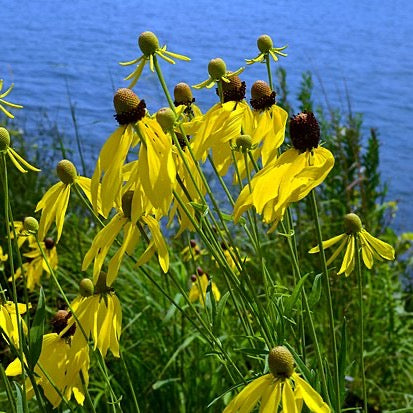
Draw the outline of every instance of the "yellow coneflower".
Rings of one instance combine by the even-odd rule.
[[[70,313],[64,310],[59,310],[55,315],[51,322],[54,332],[43,336],[42,347],[41,353],[34,370],[37,384],[42,387],[45,396],[53,406],[55,408],[59,406],[62,400],[62,394],[68,401],[73,394],[77,402],[82,405],[85,399],[84,392],[84,387],[88,385],[89,377],[88,371],[89,367],[89,349],[86,341],[83,337],[77,330],[74,324],[67,330],[68,321],[71,317]],[[20,359],[15,359],[5,370],[6,375],[11,376],[22,375],[22,365]],[[31,382],[29,378],[26,379],[26,395],[28,399],[32,398],[35,393]]]
[[[5,301],[4,303],[0,297],[0,329],[7,339],[7,341],[11,341],[15,347],[19,347],[19,324],[21,324],[23,329],[23,333],[27,335],[27,327],[21,315],[26,313],[28,309],[27,305],[19,303],[17,305],[17,309],[18,313],[16,315],[16,308],[15,303],[11,301]]]
[[[174,88],[174,104],[176,107],[177,119],[181,116],[183,121],[190,121],[194,117],[203,115],[200,109],[195,103],[195,98],[193,97],[191,89],[189,85],[183,82],[177,84]]]
[[[255,58],[251,59],[245,59],[247,64],[260,63],[264,61],[269,55],[272,57],[275,62],[279,60],[277,55],[285,57],[288,55],[282,51],[287,48],[287,45],[279,48],[273,46],[273,42],[270,36],[266,34],[262,34],[257,40],[257,46],[260,52]]]
[[[57,164],[56,171],[61,182],[58,182],[49,189],[38,203],[36,207],[36,212],[42,210],[39,226],[38,235],[40,239],[44,239],[53,221],[55,221],[57,229],[56,243],[60,240],[63,227],[65,215],[69,201],[71,189],[72,185],[78,185],[82,190],[91,203],[91,181],[88,177],[78,176],[74,164],[68,160],[62,160]]]
[[[374,259],[379,261],[395,259],[395,251],[393,247],[368,233],[363,227],[360,219],[355,213],[351,213],[344,216],[344,223],[346,232],[323,242],[323,248],[327,249],[338,243],[339,245],[327,262],[329,266],[338,256],[343,249],[346,248],[342,264],[337,274],[345,273],[346,277],[355,269],[356,252],[355,243],[355,238],[358,237],[361,250],[361,255],[366,268],[371,269],[374,263]],[[320,251],[319,246],[316,246],[309,251],[309,253],[317,253]]]
[[[215,301],[220,301],[221,294],[215,282],[212,281],[207,273],[205,273],[199,266],[197,269],[197,274],[193,274],[191,277],[191,287],[189,293],[189,301],[194,302],[199,301],[203,308],[205,306],[206,300],[207,289],[210,283],[211,285],[211,290],[214,297]]]
[[[8,117],[12,119],[14,118],[14,115],[9,111],[4,107],[6,106],[16,109],[20,109],[24,107],[23,106],[18,104],[12,103],[4,99],[6,97],[10,94],[14,86],[14,84],[10,84],[12,85],[5,91],[6,92],[0,93],[0,110]],[[0,79],[0,92],[2,91],[4,82],[3,79]]]
[[[96,235],[89,250],[85,255],[82,266],[82,271],[86,270],[92,261],[94,261],[93,271],[94,281],[96,283],[102,268],[104,261],[109,250],[119,233],[123,230],[124,234],[121,246],[116,253],[110,260],[108,264],[107,285],[110,287],[117,276],[121,262],[125,253],[132,254],[140,238],[140,230],[138,224],[144,231],[143,224],[148,227],[151,237],[148,246],[137,262],[137,265],[144,265],[157,251],[159,264],[164,272],[167,272],[169,267],[169,255],[167,246],[160,230],[159,222],[153,217],[149,215],[142,215],[137,223],[131,219],[132,199],[134,195],[133,191],[127,191],[122,197],[122,206],[107,225]]]
[[[246,186],[241,192],[234,206],[234,219],[236,223],[244,211],[253,206],[259,214],[263,215],[264,222],[273,224],[269,231],[274,231],[284,214],[286,209],[290,203],[297,202],[302,199],[314,188],[322,183],[334,165],[334,158],[331,152],[319,145],[320,135],[319,125],[314,115],[310,112],[304,112],[292,118],[290,124],[290,134],[293,146],[276,159],[270,162],[251,179],[251,186]]]
[[[10,159],[14,165],[19,171],[23,173],[27,173],[26,168],[33,171],[38,172],[41,170],[35,167],[30,164],[13,149],[10,145],[10,135],[7,129],[3,127],[0,127],[0,153],[7,154]],[[0,107],[1,109],[1,104]]]
[[[228,404],[223,413],[238,413],[236,412],[248,413],[252,411],[256,405],[260,402],[260,413],[270,413],[277,412],[281,402],[282,410],[285,413],[301,413],[303,401],[311,412],[320,413],[329,413],[331,410],[318,393],[303,379],[294,370],[294,359],[290,351],[285,346],[277,346],[269,352],[268,361],[270,372],[254,380],[250,383]]]
[[[128,87],[129,88],[133,88],[141,75],[145,65],[149,61],[151,71],[154,72],[154,57],[158,56],[168,62],[168,63],[175,64],[173,58],[185,61],[190,61],[189,57],[179,54],[170,52],[166,50],[166,45],[160,48],[159,40],[153,32],[145,31],[138,36],[138,44],[143,54],[143,55],[133,60],[119,63],[121,66],[137,65],[135,70],[127,76],[124,80],[132,80]]]

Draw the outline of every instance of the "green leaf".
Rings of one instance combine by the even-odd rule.
[[[16,391],[16,409],[17,413],[24,413],[23,403],[23,399],[22,390],[20,386],[20,385],[15,382],[12,383],[15,385]]]
[[[301,292],[303,285],[309,274],[306,274],[306,275],[302,277],[298,283],[296,285],[290,297],[286,300],[285,309],[285,313],[288,317],[291,313],[293,308]]]
[[[315,277],[312,287],[312,289],[308,297],[308,300],[310,308],[317,304],[321,297],[322,285],[321,280],[322,282],[322,274],[317,274]]]
[[[346,318],[344,318],[342,329],[341,338],[341,345],[339,350],[338,359],[339,380],[340,396],[340,400],[343,401],[345,396],[345,371],[346,365],[347,345],[347,341],[346,322]]]
[[[28,363],[31,369],[35,369],[34,368],[40,356],[44,331],[44,323],[46,315],[45,304],[45,298],[43,288],[40,289],[38,304],[35,315],[30,329],[29,342],[29,352]]]
[[[221,325],[222,317],[225,307],[227,301],[230,295],[229,291],[223,295],[218,303],[215,316],[213,319],[213,330],[214,334],[218,333],[219,330]]]

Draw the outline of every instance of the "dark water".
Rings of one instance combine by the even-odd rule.
[[[399,199],[399,213],[394,227],[405,230],[412,229],[413,221],[410,206],[413,200],[412,188],[413,116],[412,89],[413,83],[412,32],[413,0],[371,0],[362,2],[354,0],[288,1],[246,1],[242,2],[220,1],[121,1],[97,0],[62,2],[43,0],[1,2],[0,49],[0,78],[4,78],[6,87],[11,81],[16,84],[11,100],[25,105],[25,110],[18,113],[17,118],[24,119],[28,128],[34,125],[43,109],[68,134],[72,134],[67,88],[75,104],[82,140],[98,148],[114,128],[112,101],[113,90],[128,84],[122,80],[131,70],[120,66],[116,62],[134,59],[140,54],[136,42],[138,34],[146,30],[155,31],[162,44],[167,43],[169,50],[188,55],[194,59],[189,63],[179,62],[174,66],[163,64],[163,70],[170,88],[181,80],[193,85],[207,78],[206,66],[210,58],[220,56],[226,60],[228,69],[233,70],[243,65],[243,59],[256,56],[256,38],[263,33],[270,34],[277,46],[288,44],[288,58],[281,61],[287,70],[290,90],[296,94],[303,70],[310,70],[314,73],[316,98],[321,102],[346,109],[346,87],[351,98],[352,111],[364,113],[364,128],[378,127],[381,139],[381,174],[390,183],[389,199]],[[135,90],[147,103],[149,110],[153,111],[166,104],[154,74],[146,70]],[[243,77],[248,83],[266,76],[265,65],[253,65],[244,72]],[[216,99],[212,92],[203,90],[195,94],[197,101],[204,110]]]

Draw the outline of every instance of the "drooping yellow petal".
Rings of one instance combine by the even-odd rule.
[[[282,402],[283,412],[286,413],[298,413],[295,401],[294,393],[293,393],[289,379],[286,379],[283,385],[282,392]]]
[[[354,267],[355,259],[355,242],[354,235],[351,235],[350,239],[348,241],[346,250],[342,264],[338,274],[342,274],[344,271],[347,277],[351,272]]]
[[[322,242],[323,248],[323,249],[327,249],[334,245],[346,237],[346,234],[341,234],[339,235],[334,237],[328,240]],[[307,252],[311,254],[320,252],[319,246],[317,245],[318,246],[314,247]]]
[[[324,402],[321,396],[304,380],[296,373],[294,373],[293,378],[296,384],[296,386],[300,388],[302,397],[303,397],[305,403],[311,412],[318,413],[330,413],[330,409],[328,405]]]
[[[395,251],[393,247],[387,243],[379,239],[374,237],[365,230],[363,229],[362,228],[361,233],[365,239],[375,252],[376,252],[383,258],[387,260],[394,260],[395,258]]]
[[[273,413],[278,411],[278,407],[280,403],[281,397],[281,392],[282,388],[281,383],[278,379],[272,386],[268,386],[267,389],[263,395],[262,399],[259,413]],[[274,379],[270,377],[270,381]]]
[[[33,171],[38,172],[41,170],[37,168],[28,163],[25,159],[18,154],[13,148],[9,147],[9,150],[17,160],[19,162],[25,167]]]

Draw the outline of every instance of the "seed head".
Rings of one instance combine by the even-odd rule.
[[[25,217],[23,223],[24,230],[25,230],[30,233],[35,233],[38,231],[39,225],[38,220],[33,217]]]
[[[94,288],[92,280],[89,279],[89,278],[85,278],[81,280],[79,284],[79,294],[83,297],[87,297],[92,296],[94,292]]]
[[[251,98],[250,102],[252,107],[257,110],[261,110],[266,109],[270,107],[275,104],[275,98],[276,94],[275,91],[272,91],[268,84],[264,80],[259,80],[255,82],[251,88]]]
[[[243,100],[245,98],[246,86],[245,82],[240,79],[237,75],[229,77],[230,83],[222,82],[223,96],[224,103],[230,101],[234,101],[238,102]],[[217,93],[218,95],[218,88]]]
[[[48,237],[44,239],[45,246],[47,250],[50,250],[55,247],[55,242],[53,238],[49,237]]]
[[[257,40],[257,46],[261,53],[268,53],[270,49],[274,48],[273,47],[273,42],[270,36],[265,34],[262,34]]]
[[[154,33],[149,31],[144,31],[146,32],[141,33],[138,39],[138,44],[143,54],[148,57],[153,54],[160,48],[159,41],[155,34]]]
[[[344,216],[344,224],[345,230],[347,234],[354,234],[360,232],[362,228],[362,223],[360,219],[357,215],[353,213],[349,213]]]
[[[318,147],[320,139],[320,129],[317,120],[312,112],[302,112],[295,116],[290,120],[290,135],[294,148],[299,150],[303,152]]]
[[[134,191],[128,191],[123,194],[121,202],[122,204],[122,209],[125,216],[126,217],[130,219],[131,217],[132,201],[134,193]]]
[[[226,73],[226,65],[223,59],[219,58],[211,59],[208,65],[208,72],[212,79],[217,80],[221,79]]]
[[[52,329],[53,327],[53,332],[58,334],[66,328],[68,324],[68,321],[71,316],[71,315],[68,311],[64,310],[60,310],[56,312],[51,321]],[[72,336],[75,332],[76,328],[76,324],[73,324],[68,330],[62,337],[68,337]]]
[[[56,171],[59,178],[65,185],[73,184],[74,183],[77,176],[77,171],[74,165],[71,161],[70,161],[66,159],[62,160],[57,164]]]
[[[157,121],[161,126],[165,133],[166,132],[172,129],[174,125],[176,118],[175,114],[172,110],[172,109],[168,107],[164,107],[159,110],[156,114],[156,119]]]
[[[192,274],[191,276],[191,280],[192,282],[196,282],[197,278],[196,274]]]
[[[194,100],[191,89],[189,85],[183,82],[181,82],[176,85],[174,89],[174,97],[175,101],[174,102],[175,106],[176,106],[183,105],[181,104],[187,105],[191,104]]]
[[[115,117],[119,124],[123,125],[130,123],[134,123],[143,118],[145,114],[145,110],[146,106],[144,100],[140,100],[136,94],[130,89],[126,88],[121,88],[116,91],[114,96],[113,101],[116,113]]]
[[[279,378],[288,378],[293,374],[294,370],[294,359],[290,351],[284,346],[277,346],[270,351],[268,360],[269,368],[274,377]]]

